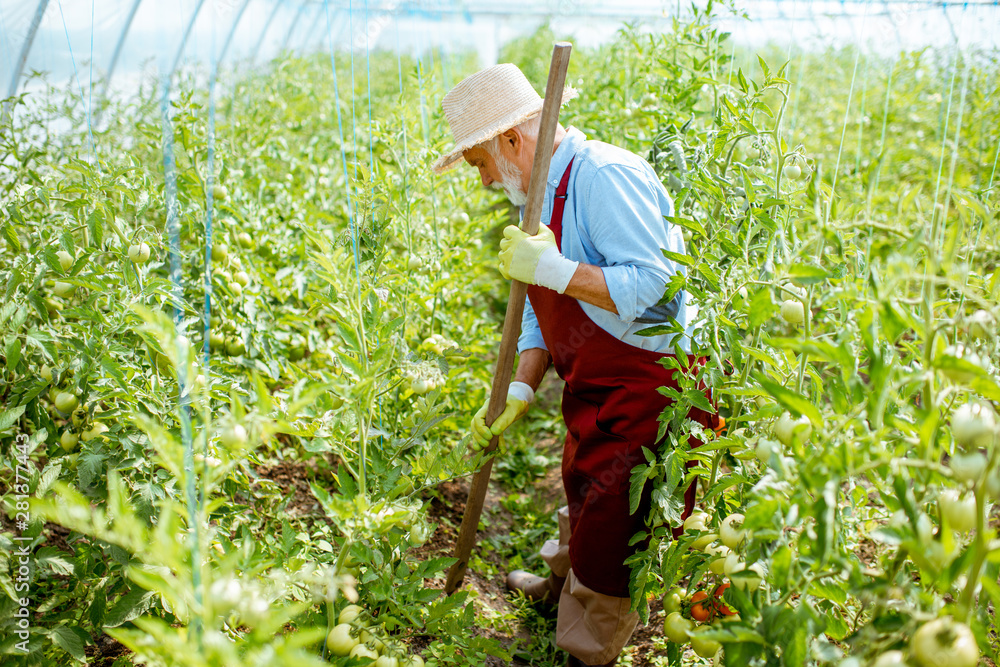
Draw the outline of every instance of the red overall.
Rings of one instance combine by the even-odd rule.
[[[587,316],[576,299],[539,286],[528,286],[528,296],[558,375],[565,381],[562,410],[567,429],[562,462],[562,476],[567,497],[571,529],[569,552],[573,573],[586,586],[599,593],[619,598],[628,597],[629,568],[623,562],[642,545],[628,546],[634,534],[644,529],[651,502],[651,485],[647,485],[637,512],[629,514],[630,472],[634,466],[645,461],[641,447],[657,449],[658,416],[672,401],[656,391],[661,386],[677,387],[671,371],[657,362],[669,355],[634,347],[607,333]],[[561,248],[562,223],[572,159],[556,192],[549,226]],[[707,428],[716,428],[718,416],[694,408],[688,416]],[[685,493],[685,516],[693,510],[695,489],[693,484]]]

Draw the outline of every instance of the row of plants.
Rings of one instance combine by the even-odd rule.
[[[697,23],[675,26],[676,35],[636,40],[632,67],[611,75],[674,101],[669,108],[636,109],[651,120],[649,158],[675,193],[678,213],[671,219],[690,235],[687,273],[668,285],[665,301],[686,288],[699,305],[700,330],[692,353],[709,359],[703,371],[686,373],[688,382],[661,420],[669,444],[631,474],[634,497],[651,485],[655,505],[648,523],[649,546],[633,559],[633,607],[643,612],[648,597],[664,594],[665,634],[674,642],[669,658],[677,660],[688,641],[700,656],[722,655],[725,665],[859,664],[972,667],[999,650],[994,608],[999,601],[995,502],[1000,498],[996,414],[1000,390],[997,377],[996,168],[998,109],[986,101],[997,92],[997,53],[926,52],[889,59],[848,51],[809,55],[775,68],[759,54],[751,70],[733,64],[725,34]],[[709,386],[729,427],[723,438],[701,432],[683,417]],[[684,537],[672,541],[666,527],[680,524],[683,488],[697,482],[704,511],[686,520]],[[784,72],[808,67],[811,77],[791,82]],[[692,433],[704,443],[693,449],[686,444]]]
[[[166,124],[156,89],[107,106],[91,147],[87,131],[41,132],[55,121],[86,129],[86,108],[73,87],[22,97],[0,137],[2,203],[0,437],[4,515],[0,651],[14,664],[84,662],[106,633],[133,651],[118,664],[281,664],[478,665],[528,656],[519,643],[499,642],[483,630],[491,624],[469,590],[441,599],[435,582],[450,563],[419,546],[437,529],[426,511],[438,483],[466,476],[480,464],[462,445],[467,418],[485,397],[507,291],[494,268],[495,244],[512,211],[464,169],[433,178],[428,166],[448,140],[439,71],[388,54],[372,56],[370,87],[337,57],[338,97],[329,56],[280,58],[263,70],[227,73],[218,103],[213,174],[208,175],[208,98],[191,74],[177,79]],[[866,110],[858,120],[854,52],[809,55],[809,80],[791,81],[781,66],[738,67],[708,8],[659,36],[628,28],[607,47],[575,50],[569,73],[582,95],[562,112],[565,123],[649,157],[674,195],[691,254],[664,299],[686,288],[698,302],[702,327],[694,351],[710,358],[662,420],[670,444],[633,472],[633,489],[653,488],[648,547],[634,558],[633,598],[636,610],[662,595],[669,665],[681,659],[683,644],[729,665],[838,664],[843,658],[927,667],[927,645],[974,641],[982,655],[995,655],[996,551],[989,513],[998,488],[993,403],[996,399],[994,180],[983,157],[997,144],[996,55],[940,61],[932,51],[871,63]],[[27,656],[16,645],[14,536],[31,538],[33,631]],[[729,432],[691,451],[684,417],[702,386],[712,387]],[[541,86],[554,35],[544,30],[504,52]],[[15,527],[17,436],[29,436],[31,522]],[[523,446],[497,467],[515,491],[543,474]],[[698,481],[702,510],[675,541],[665,527],[681,523],[679,489]],[[167,136],[175,158],[177,235],[170,235],[164,155]],[[270,479],[278,465],[310,480],[307,498]],[[554,523],[526,522],[510,542],[522,550]],[[553,426],[558,405],[545,405],[534,425]],[[450,74],[474,71],[473,59],[454,57]],[[205,227],[208,193],[213,203],[211,237]]]

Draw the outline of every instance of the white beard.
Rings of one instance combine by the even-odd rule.
[[[515,164],[497,151],[494,153],[490,151],[495,162],[501,177],[501,182],[490,184],[494,189],[503,190],[511,203],[516,206],[521,207],[525,206],[527,202],[527,193],[523,190],[521,185],[523,172],[517,168]]]

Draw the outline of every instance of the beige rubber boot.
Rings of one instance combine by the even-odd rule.
[[[521,591],[528,600],[551,606],[557,605],[566,579],[552,574],[545,578],[531,574],[523,570],[515,570],[508,574],[506,584],[511,591]]]

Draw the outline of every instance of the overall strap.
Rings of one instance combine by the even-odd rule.
[[[575,157],[569,162],[556,191],[553,203],[553,209],[549,227],[558,226],[561,230],[561,225],[566,201],[570,174]]]

